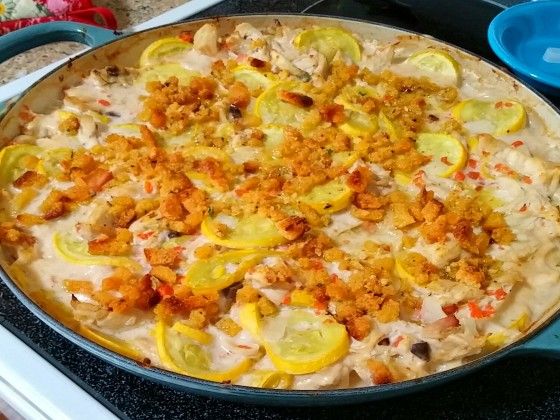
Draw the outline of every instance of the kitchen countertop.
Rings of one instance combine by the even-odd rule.
[[[120,416],[132,418],[245,419],[321,418],[326,419],[380,418],[409,419],[413,418],[446,419],[462,418],[469,419],[487,418],[494,419],[535,419],[560,418],[560,360],[548,359],[536,356],[523,356],[501,360],[490,366],[462,378],[428,390],[405,396],[367,404],[312,409],[281,407],[274,408],[246,405],[199,397],[142,379],[103,362],[69,342],[50,329],[23,307],[4,285],[0,283],[0,322],[8,328],[23,332],[22,338],[30,342],[54,364],[102,401],[117,409]],[[202,15],[263,11],[262,0],[231,0],[205,11]],[[299,11],[314,1],[301,0],[269,0],[267,8],[270,12]],[[134,19],[141,11],[128,15],[123,8],[120,19]],[[165,3],[170,5],[171,0],[159,2],[158,7]]]
[[[9,60],[0,64],[0,85],[27,74],[74,53],[81,51],[84,47],[80,43],[74,42],[59,42],[35,48]],[[93,0],[94,4],[112,9],[116,17],[119,29],[123,29],[148,20],[184,3],[186,0],[158,0],[154,1],[138,0]]]

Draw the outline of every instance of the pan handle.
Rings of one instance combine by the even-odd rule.
[[[556,317],[550,324],[546,326],[533,337],[516,347],[513,352],[517,354],[536,353],[549,357],[560,358],[560,317]]]
[[[101,45],[114,39],[118,36],[114,31],[101,28],[96,26],[72,22],[50,22],[41,24],[29,26],[9,33],[0,37],[0,63],[16,55],[36,47],[53,42],[64,41],[73,41],[85,44],[91,47]]]

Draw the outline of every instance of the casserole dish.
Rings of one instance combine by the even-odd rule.
[[[546,339],[547,335],[536,335],[555,319],[555,307],[537,320],[522,338],[500,350],[457,368],[420,378],[393,384],[355,389],[311,391],[283,391],[261,390],[225,384],[215,384],[178,375],[152,367],[147,367],[112,353],[81,337],[48,315],[22,291],[17,286],[16,282],[4,274],[4,280],[23,302],[55,329],[90,351],[123,368],[150,378],[200,393],[235,399],[242,396],[246,401],[266,403],[321,404],[340,403],[339,396],[345,402],[355,402],[378,398],[409,390],[420,388],[468,371],[502,356],[516,351],[554,347]],[[157,39],[187,30],[195,30],[209,20],[205,20],[160,28],[122,39],[86,54],[46,78],[26,93],[8,112],[1,125],[3,137],[9,140],[19,133],[19,113],[25,105],[35,112],[45,112],[52,104],[54,98],[60,98],[62,90],[76,84],[93,68],[98,68],[113,64],[128,66],[134,65],[141,51]],[[383,41],[399,35],[408,36],[423,45],[439,45],[445,48],[451,47],[391,28],[351,21],[345,21],[329,18],[284,16],[276,20],[260,16],[245,17],[219,18],[216,23],[220,30],[231,31],[238,23],[249,22],[256,26],[275,24],[291,26],[307,26],[315,24],[326,26],[342,26],[353,33],[361,34]],[[495,80],[500,89],[511,94],[533,109],[539,116],[545,120],[550,131],[558,133],[558,116],[552,107],[535,93],[481,60],[458,50],[454,50],[481,77]],[[79,27],[90,36],[96,36],[95,32],[89,28]],[[68,26],[58,26],[53,29],[64,30]],[[6,43],[14,41],[13,37],[7,39]],[[96,33],[103,36],[107,33]]]

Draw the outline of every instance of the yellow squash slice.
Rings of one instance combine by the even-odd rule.
[[[308,112],[307,108],[299,107],[281,100],[278,94],[282,91],[287,91],[305,94],[299,87],[299,83],[283,81],[274,84],[264,91],[256,100],[254,113],[261,119],[264,124],[269,124],[292,125],[296,127],[300,127]]]
[[[212,179],[206,174],[201,172],[192,171],[188,171],[186,174],[196,187],[209,193],[219,192],[220,190],[216,185]]]
[[[212,342],[213,336],[199,329],[191,327],[180,321],[177,321],[172,327],[173,330],[178,332],[191,339],[201,344],[208,344]]]
[[[269,125],[261,129],[265,135],[264,144],[264,148],[266,156],[265,159],[270,161],[272,163],[281,163],[281,155],[280,150],[282,146],[284,139],[284,135],[283,128],[278,125]]]
[[[376,131],[378,127],[377,119],[376,116],[369,115],[364,112],[352,110],[346,110],[347,118],[344,123],[340,124],[339,128],[348,135],[352,137],[362,136],[368,134],[372,133]]]
[[[376,91],[373,87],[365,85],[356,85],[354,86],[347,86],[342,89],[341,92],[334,100],[335,103],[342,105],[347,109],[358,111],[362,111],[363,109],[359,101],[365,98],[370,97],[376,97],[378,96]]]
[[[314,187],[311,191],[301,198],[301,201],[314,209],[321,214],[328,214],[337,212],[346,208],[349,206],[352,198],[353,192],[346,184],[343,179],[337,178],[337,179],[330,181],[325,184]]]
[[[252,380],[251,385],[255,387],[269,389],[288,389],[291,387],[293,380],[293,376],[287,373],[278,371],[270,370],[256,370],[251,374]]]
[[[428,260],[423,255],[416,252],[403,252],[395,257],[395,270],[397,275],[402,279],[407,281],[411,284],[424,284],[429,282],[429,275],[423,271],[424,264],[429,264]]]
[[[233,69],[232,72],[235,79],[236,80],[244,83],[252,92],[266,89],[271,86],[274,82],[274,78],[272,74],[266,74],[259,71],[252,67],[244,65],[242,65]]]
[[[43,172],[50,176],[58,176],[62,171],[60,165],[62,161],[70,159],[72,155],[72,149],[64,147],[63,148],[45,149],[40,155],[41,160],[38,167],[38,172]]]
[[[265,320],[263,327],[264,346],[267,354],[278,370],[291,374],[305,374],[315,372],[335,362],[347,354],[349,346],[348,335],[344,326],[336,322],[331,316],[319,315],[303,310],[298,309],[283,313]],[[268,338],[278,335],[277,329],[281,324],[284,329],[280,337]]]
[[[420,152],[431,157],[431,162],[426,165],[426,172],[433,173],[441,177],[448,177],[460,170],[464,167],[467,160],[467,151],[461,142],[455,137],[442,133],[421,133],[416,142],[416,149]]]
[[[5,186],[9,185],[27,170],[37,169],[35,168],[28,168],[25,161],[30,158],[37,157],[43,149],[38,146],[26,144],[17,144],[5,147],[0,152],[0,185]],[[36,159],[36,165],[40,162]]]
[[[239,310],[239,322],[242,327],[251,334],[252,337],[259,342],[262,340],[261,334],[262,324],[262,318],[260,312],[256,303],[248,303],[241,306]]]
[[[383,132],[389,135],[390,141],[396,142],[399,138],[398,131],[396,127],[382,111],[379,112],[378,121],[379,129]]]
[[[127,357],[137,360],[141,360],[142,358],[140,351],[128,343],[118,338],[110,336],[97,330],[80,325],[78,331],[81,335],[108,349]]]
[[[177,37],[167,37],[158,40],[149,45],[142,53],[139,61],[140,67],[144,67],[161,63],[164,56],[169,55],[177,54],[192,48],[192,44],[188,42],[184,41]]]
[[[356,63],[360,60],[361,56],[360,46],[357,40],[348,32],[340,28],[330,27],[320,28],[305,30],[298,34],[294,40],[294,44],[298,49],[307,50],[312,48],[324,55],[328,61],[331,61],[339,51],[342,55],[346,56]]]
[[[57,232],[55,232],[52,239],[54,247],[59,256],[69,263],[83,265],[92,265],[119,266],[126,267],[134,271],[138,271],[142,268],[138,263],[128,257],[118,256],[91,255],[88,251],[88,246],[87,242],[73,238],[68,235]]]
[[[251,359],[242,359],[227,369],[223,370],[216,370],[212,368],[213,361],[210,358],[208,349],[182,334],[171,328],[168,328],[162,320],[156,324],[155,333],[158,354],[164,366],[173,371],[189,376],[209,381],[218,382],[234,381],[251,367],[252,363]]]
[[[258,250],[239,250],[235,251],[231,251],[216,255],[210,258],[199,260],[191,264],[185,275],[184,282],[187,285],[196,293],[202,293],[221,290],[241,280],[247,270],[257,264],[262,259],[271,253]]]
[[[493,128],[493,134],[499,136],[513,133],[520,130],[526,126],[527,118],[526,112],[524,107],[521,103],[511,100],[504,100],[492,102],[473,99],[460,102],[453,109],[453,114],[454,118],[461,122],[486,121],[490,123]]]
[[[166,64],[161,64],[147,67],[142,69],[138,77],[137,82],[143,86],[148,82],[153,81],[158,81],[163,83],[171,77],[174,76],[179,80],[179,84],[187,86],[192,78],[201,75],[194,71],[187,69],[179,64],[175,63],[168,63]]]
[[[212,242],[218,245],[236,249],[242,249],[264,247],[273,247],[287,242],[286,238],[283,237],[273,221],[270,219],[256,214],[246,216],[239,220],[234,228],[228,230],[225,234],[221,234],[217,226],[217,221],[211,217],[207,217],[201,224],[201,233]]]
[[[422,70],[442,76],[454,84],[457,84],[460,78],[461,69],[459,63],[448,53],[441,50],[427,49],[425,50],[419,51],[410,56],[406,61]]]
[[[359,156],[358,152],[348,151],[344,151],[338,152],[333,153],[332,158],[332,166],[340,166],[346,169],[350,167],[358,160]]]

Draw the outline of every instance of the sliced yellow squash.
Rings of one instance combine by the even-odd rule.
[[[422,70],[434,73],[435,74],[440,75],[451,81],[452,83],[457,84],[460,78],[461,69],[459,63],[448,53],[441,50],[428,49],[419,51],[410,56],[406,61]]]
[[[404,187],[409,185],[412,181],[412,179],[413,179],[411,175],[405,172],[398,170],[394,170],[393,175],[394,179],[397,184]]]
[[[146,67],[140,71],[137,81],[139,83],[143,86],[148,82],[153,81],[166,82],[170,77],[175,76],[179,80],[179,84],[184,85],[188,85],[192,78],[200,75],[199,73],[188,69],[176,63],[169,63],[167,64],[162,64]]]
[[[245,216],[238,221],[235,227],[224,234],[220,234],[216,225],[217,221],[211,217],[207,217],[201,224],[201,233],[213,243],[230,248],[239,249],[266,247],[273,247],[287,242],[287,239],[283,237],[273,221],[270,219],[256,214]]]
[[[176,331],[167,327],[163,321],[159,321],[156,325],[155,331],[156,343],[159,357],[164,366],[171,370],[182,374],[201,379],[216,382],[234,381],[251,367],[252,363],[250,359],[242,359],[226,370],[218,370],[212,369],[213,362],[209,355],[210,353],[208,349]]]
[[[422,254],[415,252],[403,252],[395,257],[395,269],[396,273],[401,279],[406,280],[412,284],[424,284],[430,281],[428,273],[424,273],[423,268],[424,264],[429,264],[428,260]]]
[[[126,132],[132,134],[140,134],[140,126],[139,124],[131,123],[125,123],[121,124],[116,124],[111,126],[111,128]]]
[[[212,341],[213,337],[209,334],[199,329],[193,328],[178,320],[172,327],[172,329],[197,342],[203,344],[208,344]]]
[[[452,112],[455,119],[461,122],[486,121],[493,127],[493,134],[499,136],[513,133],[520,130],[526,126],[527,118],[526,112],[524,106],[520,103],[513,100],[504,100],[493,102],[485,101],[474,99],[470,99],[461,102],[454,107]]]
[[[126,267],[135,271],[140,271],[142,266],[128,257],[118,256],[91,255],[88,251],[88,245],[86,241],[80,240],[59,232],[55,232],[52,238],[54,247],[58,255],[66,261],[73,264],[86,265],[95,265],[118,266]]]
[[[312,48],[324,55],[328,61],[332,61],[335,56],[338,52],[349,58],[356,63],[360,60],[361,56],[360,46],[357,40],[348,32],[340,28],[330,27],[320,28],[305,30],[299,33],[294,40],[294,44],[298,49],[307,50]]]
[[[212,291],[219,291],[242,279],[246,271],[255,265],[266,256],[271,253],[258,250],[237,250],[219,254],[207,259],[199,260],[191,264],[185,275],[184,282],[187,285],[196,293],[204,293]]]
[[[287,91],[303,93],[300,88],[300,86],[297,82],[283,81],[272,85],[258,96],[256,102],[254,112],[261,119],[264,124],[269,124],[292,125],[296,127],[300,126],[308,113],[308,109],[285,102],[280,99],[279,94],[282,91]]]
[[[342,105],[347,109],[357,111],[362,111],[362,107],[357,100],[361,98],[370,97],[377,97],[377,92],[373,87],[365,85],[357,85],[353,86],[345,86],[341,91],[341,92],[334,100],[335,103]]]
[[[460,170],[465,166],[467,159],[467,151],[461,142],[453,136],[442,133],[421,133],[418,137],[416,143],[417,150],[422,153],[431,157],[431,161],[425,167],[426,172],[432,173],[442,177],[448,177]]]
[[[265,134],[264,147],[267,156],[270,160],[280,162],[281,160],[281,155],[280,150],[282,146],[284,139],[284,135],[283,128],[278,125],[269,125],[262,128],[263,133]]]
[[[331,316],[319,315],[303,310],[297,309],[265,319],[263,327],[264,346],[267,354],[278,370],[291,374],[305,374],[315,372],[337,361],[347,354],[349,346],[348,335],[344,326],[336,322]],[[281,324],[284,329],[280,337],[272,339],[266,338],[278,335],[277,329]]]
[[[185,172],[189,178],[197,188],[201,189],[209,193],[220,192],[220,189],[216,186],[211,178],[206,174],[201,172],[191,171]]]
[[[301,201],[314,209],[321,214],[328,214],[337,212],[346,208],[349,206],[352,198],[353,192],[346,184],[346,182],[342,179],[338,178],[322,185],[316,186],[308,193],[301,198]]]
[[[332,159],[332,166],[340,166],[344,168],[349,168],[358,160],[359,156],[358,152],[348,151],[343,151],[334,153],[333,152]]]
[[[378,121],[379,129],[383,132],[389,135],[390,141],[396,142],[399,137],[397,129],[395,126],[381,110],[378,116]]]
[[[158,40],[149,45],[142,53],[139,61],[140,67],[144,67],[161,63],[164,56],[180,53],[189,49],[192,48],[192,44],[188,42],[184,41],[177,37],[166,37]]]
[[[215,147],[203,146],[191,146],[183,149],[183,153],[188,156],[191,156],[197,159],[213,158],[220,161],[224,162],[228,162],[231,160],[228,154],[219,148]]]
[[[301,289],[294,289],[290,294],[290,306],[309,307],[313,307],[315,303],[315,299],[312,294],[305,290]]]
[[[347,117],[344,123],[340,124],[339,128],[348,135],[352,137],[362,136],[376,131],[378,127],[377,119],[375,116],[369,115],[364,112],[352,110],[347,110]]]
[[[62,161],[70,159],[72,155],[72,149],[64,147],[65,148],[48,149],[44,150],[40,155],[41,161],[39,165],[39,172],[43,172],[51,176],[55,176],[59,175],[62,171],[60,164]]]
[[[251,385],[255,387],[269,389],[288,389],[291,387],[293,380],[293,376],[287,373],[278,371],[270,370],[257,370],[252,373],[252,380]]]
[[[36,157],[44,150],[38,146],[26,144],[15,144],[3,148],[0,152],[0,186],[6,186],[10,184],[20,176],[27,170],[37,168],[27,168],[25,164],[25,159]],[[37,165],[40,161],[37,159]]]
[[[128,343],[118,338],[110,336],[97,330],[80,325],[78,331],[81,335],[108,349],[127,357],[137,360],[141,360],[142,358],[140,351]]]
[[[259,71],[252,67],[244,65],[242,65],[233,69],[232,72],[235,79],[243,83],[252,91],[264,90],[271,86],[274,82],[274,76],[271,74],[266,74]]]
[[[248,303],[242,305],[239,310],[239,322],[243,329],[249,332],[253,338],[259,342],[261,341],[262,337],[261,338],[262,318],[260,312],[256,303]]]

